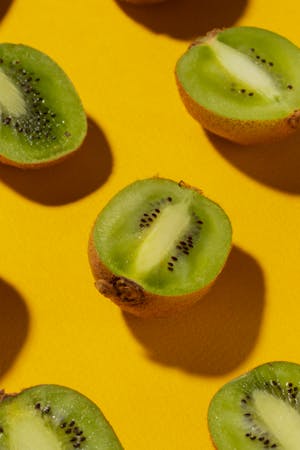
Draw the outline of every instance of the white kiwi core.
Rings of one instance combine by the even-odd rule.
[[[260,93],[261,95],[274,101],[280,98],[280,91],[271,75],[254,62],[251,58],[236,49],[225,44],[217,39],[213,39],[210,43],[211,48],[213,49],[217,58],[220,63],[230,74],[234,78],[247,85],[252,89]]]
[[[261,419],[269,430],[278,440],[284,447],[285,450],[299,450],[300,436],[300,416],[298,412],[287,403],[281,399],[261,390],[255,390],[253,394],[255,408]]]
[[[45,425],[42,419],[34,414],[26,413],[23,411],[14,415],[9,427],[9,432],[10,448],[14,450],[62,450],[63,448],[53,431]]]
[[[20,117],[26,113],[26,106],[25,101],[21,92],[5,73],[0,69],[0,113],[2,114],[3,112],[8,113],[15,117]]]
[[[189,206],[190,202],[188,196],[183,201],[165,208],[156,222],[145,237],[138,251],[135,263],[135,269],[138,274],[146,273],[147,272],[164,260],[174,245],[174,242],[180,238],[180,237],[188,227],[190,221]]]
[[[231,247],[231,227],[229,219],[220,207],[194,189],[184,184],[161,178],[152,178],[136,181],[119,192],[107,205],[98,216],[94,229],[93,236],[95,247],[101,261],[113,274],[128,278],[143,287],[144,290],[162,295],[181,295],[199,290],[214,280],[223,266]]]

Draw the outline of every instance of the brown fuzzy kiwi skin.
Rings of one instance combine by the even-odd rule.
[[[178,313],[186,309],[194,304],[206,294],[214,283],[224,268],[221,267],[217,276],[206,286],[196,291],[182,295],[176,296],[165,296],[145,291],[142,287],[133,281],[124,277],[113,274],[105,265],[102,261],[96,249],[94,241],[94,234],[95,224],[90,234],[88,246],[88,255],[91,268],[95,281],[95,286],[100,293],[109,298],[123,310],[136,316],[144,318],[159,317],[164,317]],[[202,191],[189,185],[180,180],[179,185],[183,185],[188,188],[193,189],[202,194]]]
[[[199,104],[185,91],[176,74],[175,75],[179,92],[183,102],[187,110],[191,115],[195,119],[207,130],[217,135],[239,144],[244,145],[249,145],[269,143],[282,139],[296,132],[300,127],[300,109],[295,110],[288,116],[282,119],[261,121],[257,120],[240,120],[227,118],[205,108]]]
[[[123,311],[128,312],[138,317],[145,318],[164,317],[178,313],[188,308],[202,298],[207,292],[215,280],[209,285],[197,291],[183,295],[177,296],[164,296],[145,291],[142,287],[133,281],[124,277],[115,275],[107,268],[100,258],[95,248],[93,236],[94,227],[89,238],[88,252],[89,260],[92,272],[95,279],[95,286],[100,293],[111,300],[120,307]]]

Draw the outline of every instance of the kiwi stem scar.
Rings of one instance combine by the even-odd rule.
[[[276,437],[286,450],[299,450],[300,434],[300,416],[298,412],[286,402],[279,398],[276,398],[272,395],[261,390],[256,390],[253,394],[255,408],[259,413],[260,417],[272,434]]]
[[[189,206],[189,199],[185,198],[180,203],[168,205],[162,212],[145,237],[138,250],[135,266],[136,272],[140,274],[147,272],[164,260],[173,247],[175,242],[183,233],[190,223],[190,216],[188,212]]]
[[[212,48],[218,60],[225,70],[229,72],[230,76],[235,77],[238,81],[248,85],[251,90],[256,90],[264,97],[268,98],[273,101],[280,98],[280,91],[277,87],[275,82],[271,75],[266,70],[262,68],[247,55],[227,45],[215,38],[210,41],[208,45]]]
[[[0,113],[5,112],[15,117],[19,117],[26,114],[26,108],[25,101],[22,94],[17,87],[1,69],[0,71],[0,93],[1,91],[0,100]]]

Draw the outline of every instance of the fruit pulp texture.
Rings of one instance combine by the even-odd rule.
[[[180,295],[203,288],[215,278],[222,268],[231,247],[231,227],[229,219],[220,207],[195,190],[172,181],[163,179],[149,179],[135,182],[123,190],[112,199],[97,218],[94,230],[94,243],[99,257],[112,273],[131,279],[148,291],[163,295]]]
[[[245,450],[269,448],[287,450],[299,450],[300,434],[300,410],[298,394],[300,387],[300,365],[284,362],[276,362],[263,365],[227,384],[217,393],[210,404],[208,418],[210,432],[218,450],[227,450],[238,449]]]
[[[70,80],[58,65],[47,56],[37,50],[23,45],[7,44],[0,44],[0,111],[1,115],[0,130],[0,154],[9,160],[25,164],[51,160],[68,153],[79,146],[86,132],[86,117],[80,100]]]
[[[205,108],[227,118],[246,120],[272,120],[287,117],[300,107],[300,86],[298,74],[300,70],[300,49],[286,39],[272,32],[253,27],[235,27],[223,31],[212,33],[196,42],[181,58],[178,62],[176,72],[179,82],[192,99]]]
[[[89,450],[121,450],[122,448],[115,434],[97,406],[88,399],[75,391],[59,386],[45,385],[28,389],[15,396],[5,398],[0,405],[0,450],[75,450],[73,448]]]

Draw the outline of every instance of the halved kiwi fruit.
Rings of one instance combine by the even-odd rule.
[[[258,367],[223,386],[211,401],[208,413],[208,423],[212,438],[218,450],[253,450],[257,449],[298,450],[300,446],[300,365],[289,362],[274,362],[264,364]]]
[[[86,116],[79,98],[71,81],[59,66],[45,54],[28,46],[16,44],[5,43],[0,45],[0,161],[12,165],[23,168],[47,165],[67,156],[79,147],[85,136],[87,128]]]
[[[227,29],[210,31],[207,35],[196,40],[179,60],[176,67],[176,77],[180,94],[187,109],[205,128],[218,135],[241,144],[250,144],[270,141],[287,136],[300,127],[300,49],[288,40],[270,31],[252,27],[235,27]]]
[[[40,385],[23,390],[20,394],[7,395],[1,390],[0,403],[0,450],[72,450],[76,449],[87,450],[121,450],[122,447],[116,435],[98,407],[91,401],[81,394],[69,388],[56,385]]]
[[[154,316],[165,315],[182,309],[198,300],[219,274],[231,249],[231,227],[229,219],[220,206],[202,195],[200,191],[182,182],[178,183],[171,180],[160,178],[151,178],[134,182],[121,191],[107,204],[98,217],[91,234],[89,248],[89,257],[98,290],[104,295],[110,298],[124,310],[140,316]]]

